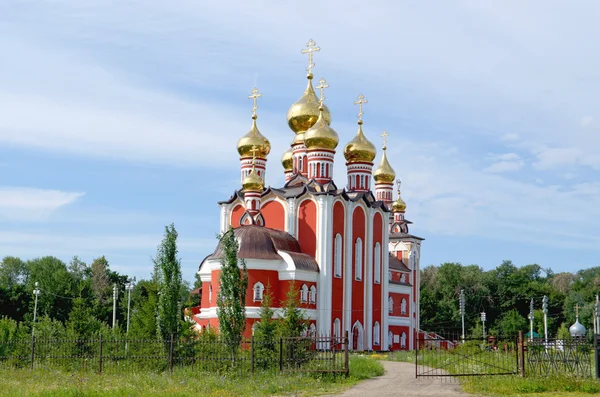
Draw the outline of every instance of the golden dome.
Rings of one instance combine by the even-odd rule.
[[[376,183],[393,183],[396,176],[395,172],[392,168],[387,159],[386,152],[386,146],[384,146],[383,151],[382,158],[380,164],[373,173],[373,177]]]
[[[307,87],[303,94],[289,109],[287,115],[288,125],[296,134],[307,131],[309,129],[317,122],[319,115],[319,100],[312,85],[312,74],[309,74]],[[323,118],[329,125],[331,121],[331,115],[327,106],[324,106],[323,113]]]
[[[290,148],[286,151],[285,151],[282,157],[281,162],[284,168],[285,173],[286,172],[293,171],[293,153],[292,148]]]
[[[406,204],[403,200],[400,195],[400,193],[398,193],[398,198],[393,202],[392,207],[393,212],[405,212],[406,208]]]
[[[252,171],[243,179],[242,185],[244,192],[262,192],[264,187],[264,180],[257,174],[253,165]]]
[[[266,158],[269,153],[270,153],[271,147],[270,143],[267,138],[263,136],[257,128],[256,119],[256,115],[252,115],[253,121],[252,126],[248,133],[243,136],[238,140],[237,147],[240,157],[252,157],[252,149],[255,145],[258,150],[255,157],[262,158]]]
[[[324,108],[320,108],[320,113],[316,123],[307,131],[304,134],[304,142],[307,150],[316,149],[320,149],[335,150],[339,142],[339,137],[336,131],[332,129],[324,118]]]
[[[362,129],[362,121],[359,121],[359,125],[357,134],[345,147],[344,152],[344,156],[349,163],[362,162],[372,162],[376,156],[376,148],[365,136]]]

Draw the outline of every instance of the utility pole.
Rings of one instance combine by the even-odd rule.
[[[530,321],[530,341],[533,341],[533,337],[534,319],[534,300],[535,299],[531,298],[530,305],[530,312],[528,317]]]
[[[128,335],[129,330],[130,320],[130,305],[131,291],[133,290],[134,286],[135,276],[134,279],[129,279],[128,282],[125,287],[128,292],[128,298],[127,317],[127,325],[126,332]]]
[[[596,334],[600,334],[600,304],[599,297],[600,296],[596,295],[595,312],[595,332]]]
[[[32,337],[34,336],[34,332],[36,319],[37,311],[38,297],[40,293],[39,284],[38,282],[35,282],[35,287],[33,291],[34,297],[35,295],[34,313],[32,329]]]
[[[547,344],[548,340],[547,324],[548,304],[548,300],[547,296],[544,295],[543,299],[543,303],[544,323],[544,332],[545,344]]]
[[[463,344],[465,341],[465,298],[464,291],[465,290],[461,289],[459,301],[459,306],[462,324],[462,338]]]
[[[486,319],[486,315],[485,311],[483,312],[481,312],[481,320],[483,324],[483,336],[484,342],[486,337],[485,323]]]
[[[112,328],[114,329],[116,326],[116,307],[118,294],[117,283],[114,283],[113,290],[113,313]]]

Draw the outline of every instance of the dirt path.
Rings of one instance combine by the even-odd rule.
[[[357,396],[364,397],[377,396],[375,397],[394,396],[409,396],[413,397],[432,396],[471,396],[461,391],[457,382],[446,382],[437,378],[423,378],[415,379],[415,364],[398,362],[381,361],[386,371],[384,375],[363,382],[342,393],[337,395],[343,397]]]

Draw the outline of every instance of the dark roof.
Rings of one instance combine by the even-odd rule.
[[[390,280],[389,282],[390,284],[401,285],[411,286],[411,284],[407,282],[405,282],[394,280]]]
[[[389,236],[391,240],[392,238],[407,239],[414,239],[422,241],[426,239],[407,233],[403,233],[399,232],[400,233],[391,232]]]
[[[280,260],[284,259],[279,255],[278,251],[284,252],[290,256],[298,270],[305,270],[318,272],[319,268],[317,262],[312,256],[302,253],[298,241],[291,235],[287,232],[256,225],[243,225],[234,229],[234,233],[239,245],[238,258],[245,259]],[[219,242],[214,252],[203,260],[200,266],[208,259],[220,259],[225,255]]]
[[[389,262],[389,269],[405,272],[410,272],[410,269],[405,265],[403,261],[399,259],[395,256],[391,254],[390,253]]]

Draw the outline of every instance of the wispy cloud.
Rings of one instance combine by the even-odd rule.
[[[68,192],[56,190],[49,190],[33,188],[7,187],[0,187],[0,219],[9,220],[25,220],[32,221],[45,219],[55,211],[61,207],[71,204],[84,195],[84,193],[76,192]]]

